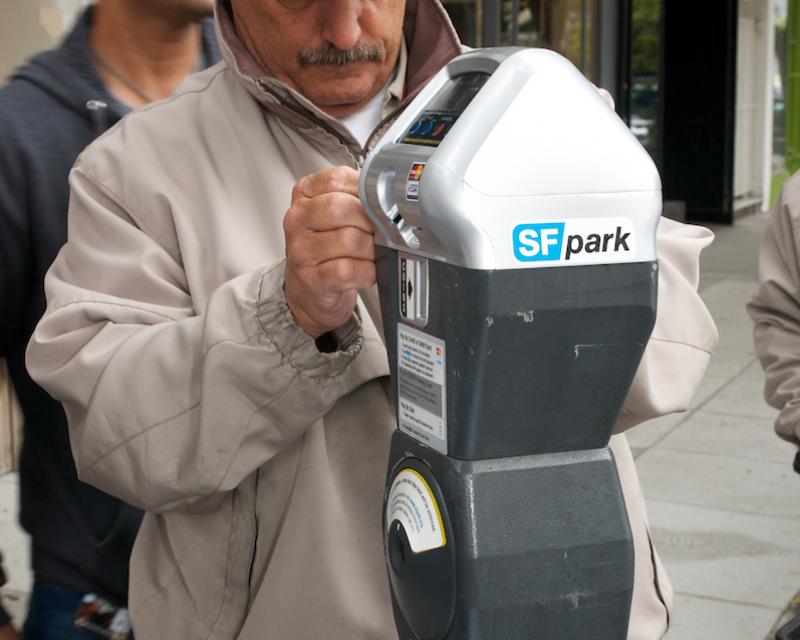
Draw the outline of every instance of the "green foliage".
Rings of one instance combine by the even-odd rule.
[[[634,0],[632,10],[632,36],[631,73],[632,77],[643,76],[658,76],[661,42],[661,22],[662,0]]]

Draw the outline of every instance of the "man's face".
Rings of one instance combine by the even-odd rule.
[[[405,0],[231,0],[237,32],[252,55],[279,80],[298,91],[327,113],[335,117],[346,116],[364,105],[386,84],[395,66],[402,36]]]

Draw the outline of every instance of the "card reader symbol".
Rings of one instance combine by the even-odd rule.
[[[413,163],[408,175],[408,181],[418,181],[421,179],[422,175],[425,165],[425,163]]]
[[[407,201],[416,201],[419,197],[419,191],[420,181],[425,167],[425,163],[413,163],[410,168],[407,178],[405,188],[405,196]]]

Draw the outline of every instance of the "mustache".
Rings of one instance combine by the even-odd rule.
[[[301,66],[322,65],[329,65],[338,67],[357,62],[376,62],[382,59],[382,48],[376,44],[369,44],[358,41],[353,48],[346,50],[340,49],[329,43],[325,46],[300,52],[298,56],[298,61]]]

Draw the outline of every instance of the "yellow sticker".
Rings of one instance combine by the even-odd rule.
[[[429,485],[420,473],[410,468],[405,468],[396,475],[390,489],[387,504],[386,521],[387,531],[393,522],[398,521],[404,526],[413,553],[420,553],[443,547],[447,544],[444,525],[439,507]]]

